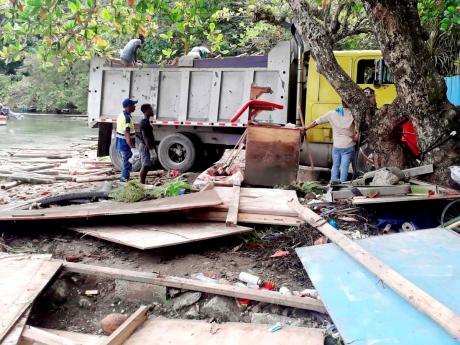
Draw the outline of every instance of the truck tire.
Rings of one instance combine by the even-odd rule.
[[[190,137],[189,134],[175,133],[164,138],[160,143],[158,149],[158,159],[163,167],[168,170],[176,170],[180,172],[185,172],[192,168],[196,159],[196,145]]]
[[[110,147],[110,158],[115,170],[119,172],[122,170],[123,161],[122,158],[121,154],[116,149],[116,141],[113,137],[112,140]],[[133,162],[132,167],[133,165],[132,171],[140,171],[141,167],[141,163],[140,158]],[[136,147],[138,147],[138,142],[136,139]]]

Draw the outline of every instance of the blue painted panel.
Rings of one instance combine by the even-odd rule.
[[[443,345],[460,344],[442,328],[403,299],[390,288],[385,286],[379,279],[354,260],[334,244],[297,248],[297,253],[317,290],[329,313],[345,341],[346,344],[361,345]],[[453,232],[443,229],[431,229],[369,238],[358,241],[360,245],[438,300],[460,315],[460,236]]]
[[[458,76],[447,77],[445,78],[447,86],[447,96],[450,102],[456,106],[460,106],[460,75],[456,75]]]

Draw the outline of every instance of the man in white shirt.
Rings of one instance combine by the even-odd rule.
[[[342,100],[342,107],[338,107],[337,109],[326,113],[314,121],[308,126],[307,125],[306,130],[313,128],[321,124],[328,123],[331,125],[333,133],[333,164],[331,174],[331,181],[334,182],[338,181],[343,182],[347,182],[349,167],[355,155],[355,146],[357,138],[354,121],[353,117],[350,110]]]
[[[120,58],[124,65],[128,67],[135,66],[137,61],[137,52],[138,50],[144,42],[144,36],[140,34],[138,39],[133,39],[128,42],[123,49],[120,54]]]

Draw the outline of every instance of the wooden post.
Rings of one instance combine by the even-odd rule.
[[[387,265],[382,261],[371,254],[355,242],[330,225],[327,221],[308,208],[299,204],[297,200],[291,200],[288,204],[294,210],[298,212],[299,216],[326,236],[354,259],[375,275],[382,281],[418,310],[422,312],[441,326],[452,336],[456,339],[460,341],[460,316],[443,304],[424,291]]]
[[[233,188],[232,198],[229,205],[226,221],[226,225],[232,227],[236,226],[238,218],[238,213],[240,198],[241,186],[241,182],[238,178],[234,183]]]

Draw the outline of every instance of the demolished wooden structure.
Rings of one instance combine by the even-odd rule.
[[[29,310],[34,300],[42,290],[61,269],[68,272],[104,276],[112,278],[146,283],[238,298],[242,298],[316,311],[324,313],[325,309],[321,301],[312,298],[284,295],[278,292],[261,290],[201,281],[152,273],[131,271],[99,266],[71,263],[52,260],[50,255],[2,255],[0,259],[1,316],[0,341],[2,345],[16,344],[29,345],[41,344],[50,345],[79,345],[83,344],[120,345],[163,344],[167,342],[174,344],[213,344],[217,341],[224,344],[232,344],[239,338],[238,344],[249,344],[264,338],[264,334],[268,335],[267,344],[283,345],[286,336],[292,337],[290,343],[319,345],[323,342],[324,332],[320,330],[292,327],[286,327],[275,336],[267,330],[268,326],[251,324],[233,323],[215,325],[199,321],[171,320],[147,320],[147,307],[142,306],[108,337],[103,337],[37,328],[26,325]],[[209,327],[219,327],[220,332],[213,332],[210,341]],[[174,332],[164,332],[165,329],[174,329]]]
[[[261,343],[267,345],[284,345],[289,338],[289,345],[324,345],[324,331],[320,329],[287,326],[275,333],[268,332],[269,325],[230,322],[218,324],[195,320],[167,319],[148,319],[129,337],[121,344],[128,345],[163,345],[167,344],[182,345],[213,345],[217,344],[224,345],[252,345],[256,343]],[[62,339],[66,339],[68,343],[60,343],[63,345],[68,344],[101,345],[107,342],[107,336],[94,335],[47,329],[40,329],[41,331],[58,336]],[[23,337],[17,345],[43,345],[43,343],[34,342]]]

